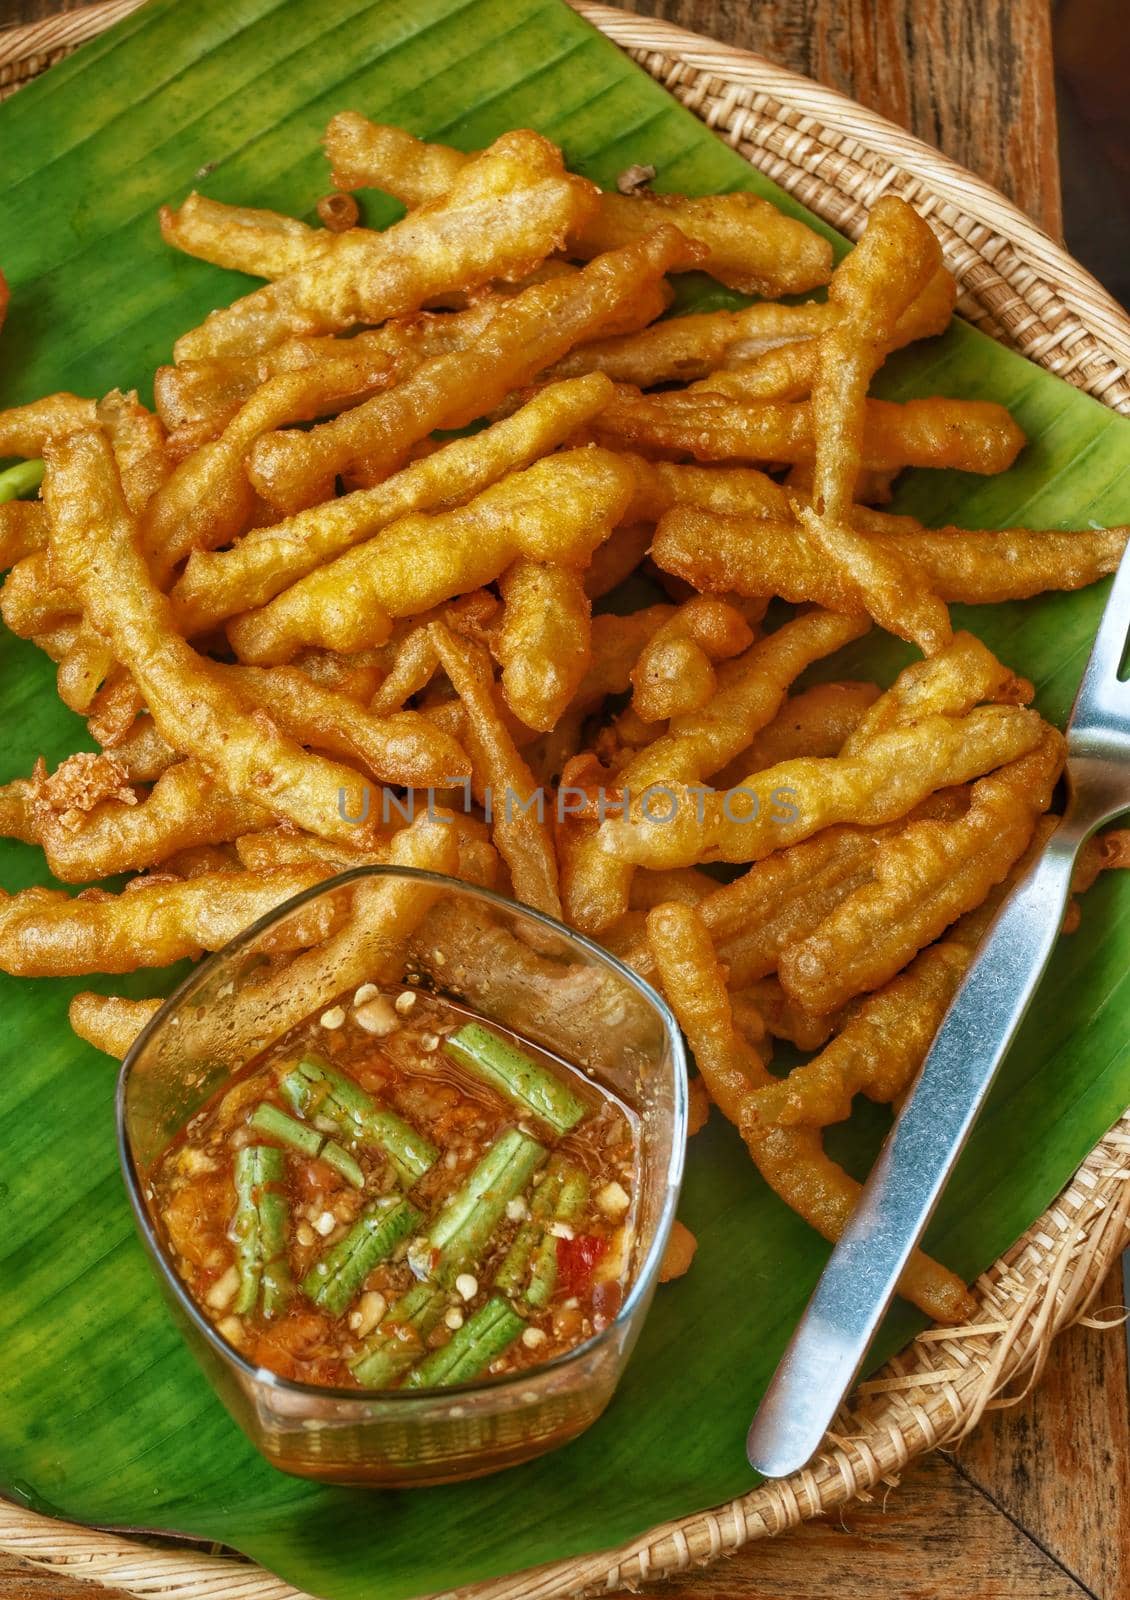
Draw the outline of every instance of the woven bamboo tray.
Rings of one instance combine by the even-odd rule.
[[[672,26],[584,0],[569,1],[758,168],[845,234],[857,237],[871,204],[884,192],[896,192],[929,217],[960,287],[959,311],[981,329],[1120,412],[1130,417],[1130,319],[1087,272],[1003,196],[940,153],[845,97],[755,56]],[[1037,1381],[1055,1335],[1074,1322],[1085,1321],[1111,1264],[1130,1240],[1130,1111],[1099,1142],[1055,1203],[977,1283],[978,1315],[968,1326],[928,1331],[856,1391],[839,1415],[826,1447],[808,1468],[710,1511],[654,1528],[628,1545],[453,1592],[446,1600],[555,1600],[637,1585],[697,1566],[894,1483],[912,1458],[965,1436],[988,1408],[1007,1405]],[[307,1600],[300,1592],[241,1558],[124,1537],[54,1521],[0,1501],[0,1548],[44,1568],[65,1566],[70,1576],[168,1600]],[[100,0],[86,9],[0,33],[0,98],[133,10],[142,0]]]

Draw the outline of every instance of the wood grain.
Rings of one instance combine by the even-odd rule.
[[[125,1591],[98,1587],[60,1572],[37,1569],[0,1552],[0,1595],[5,1600],[130,1600]]]
[[[1130,1593],[1130,1398],[1127,1379],[1127,1343],[1121,1328],[1099,1333],[1079,1326],[1062,1337],[1040,1386],[1015,1407],[993,1413],[964,1444],[957,1458],[960,1471],[1046,1548],[1054,1552],[1088,1590],[1106,1600],[1121,1600]],[[1096,1313],[1109,1315],[1123,1304],[1124,1289],[1120,1266],[1113,1271],[1097,1300]]]
[[[989,5],[984,0],[692,0],[620,0],[626,10],[660,18],[757,52],[844,92],[935,145],[1003,191],[1056,238],[1062,230],[1052,49],[1050,0],[1015,0]]]
[[[932,1456],[918,1463],[886,1500],[848,1507],[837,1521],[822,1520],[781,1538],[762,1542],[709,1570],[662,1583],[647,1591],[657,1600],[811,1600],[817,1596],[848,1600],[1034,1600],[1086,1600],[1087,1591],[979,1491],[943,1456]]]
[[[93,0],[0,0],[0,27],[11,26],[35,21],[64,12],[80,9],[86,4],[93,3]]]

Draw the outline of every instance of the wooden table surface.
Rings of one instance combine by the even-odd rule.
[[[840,1600],[1013,1600],[1126,1600],[1130,1595],[1130,1424],[1126,1341],[1122,1330],[1074,1329],[1057,1343],[1039,1387],[1019,1404],[992,1414],[957,1453],[935,1454],[912,1467],[896,1491],[773,1541],[756,1543],[725,1564],[655,1586],[657,1600],[785,1600],[834,1595]],[[1061,221],[1050,0],[665,0],[629,0],[628,9],[653,15],[760,53],[840,89],[930,141],[1004,191],[1055,236]],[[35,1573],[0,1554],[0,1600],[89,1600],[91,1588],[60,1573]],[[0,24],[28,21],[84,3],[78,0],[0,0]],[[1109,1308],[1123,1304],[1122,1276],[1115,1271],[1099,1303]]]

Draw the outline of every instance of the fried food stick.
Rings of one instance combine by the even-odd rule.
[[[264,434],[251,451],[248,470],[252,483],[269,502],[288,512],[327,496],[337,475],[353,473],[371,485],[402,465],[410,446],[437,427],[455,428],[493,412],[515,388],[529,381],[545,363],[619,318],[671,270],[694,261],[692,248],[675,229],[665,229],[629,247],[602,256],[573,277],[538,282],[502,304],[474,344],[433,358],[385,393],[308,432],[292,430]]]
[[[838,1238],[858,1198],[861,1186],[825,1154],[818,1129],[763,1127],[756,1115],[754,1094],[775,1082],[755,1049],[737,1031],[720,967],[701,917],[693,906],[670,904],[655,908],[648,916],[648,937],[663,989],[686,1035],[712,1100],[739,1129],[761,1174],[787,1205],[830,1241]],[[954,1274],[917,1250],[900,1280],[900,1292],[935,1320],[955,1323],[966,1319],[974,1308],[970,1295]]]
[[[842,323],[842,310],[831,301],[823,309],[830,313],[823,329],[795,344],[783,344],[763,352],[747,363],[727,363],[729,370],[711,373],[692,386],[690,392],[723,394],[739,400],[800,399],[810,394],[820,370],[820,333]],[[942,332],[949,323],[955,299],[955,282],[945,267],[939,267],[920,293],[907,307],[892,329],[892,349]]]
[[[812,401],[739,401],[720,395],[674,391],[645,395],[619,384],[612,400],[593,430],[602,441],[619,448],[679,451],[705,463],[729,461],[807,463],[815,459],[817,431]],[[899,403],[867,398],[864,407],[864,429],[860,469],[888,472],[911,466],[957,469],[982,474],[996,474],[1009,468],[1026,440],[1006,409],[992,402],[933,397]]]
[[[877,684],[855,681],[821,683],[789,697],[776,716],[714,779],[715,786],[722,789],[737,785],[748,772],[772,766],[779,762],[805,756],[832,756],[840,753],[845,743],[882,692]]]
[[[248,710],[217,667],[196,654],[175,631],[169,603],[152,582],[140,550],[137,526],[125,505],[114,459],[104,432],[96,428],[76,433],[49,447],[45,496],[51,521],[52,557],[68,587],[77,595],[91,624],[105,637],[137,685],[162,736],[174,748],[197,757],[234,795],[255,802],[301,828],[330,837],[356,838],[358,830],[347,818],[362,815],[364,785],[353,769],[305,751],[256,711]]]
[[[591,661],[591,604],[580,573],[561,564],[517,559],[500,578],[503,612],[494,650],[502,668],[501,689],[512,712],[529,727],[546,733],[553,729],[584,678]]]
[[[227,633],[240,659],[263,666],[287,660],[304,644],[318,644],[346,652],[380,642],[389,635],[381,618],[411,616],[495,580],[518,556],[582,566],[620,518],[632,491],[632,472],[610,452],[588,447],[549,456],[489,486],[466,504],[441,513],[405,516],[281,593],[265,607],[231,621]]]
[[[273,815],[263,807],[233,797],[195,760],[178,760],[160,775],[145,798],[104,798],[80,818],[68,817],[40,793],[47,774],[40,762],[31,780],[18,779],[0,789],[0,835],[19,838],[42,846],[52,875],[64,882],[78,883],[157,865],[182,850],[230,841],[270,823]]]
[[[561,911],[557,863],[550,820],[545,811],[545,798],[502,723],[496,701],[490,660],[483,648],[436,621],[430,630],[437,654],[466,711],[466,736],[479,785],[489,798],[494,841],[510,872],[516,898],[559,918]]]
[[[953,820],[929,819],[909,825],[877,852],[871,879],[858,887],[802,939],[787,943],[779,953],[778,972],[789,998],[809,1011],[823,1014],[840,1008],[857,994],[880,988],[959,917],[982,903],[994,885],[1003,880],[1028,846],[1040,815],[1048,809],[1064,760],[1063,736],[1049,726],[1035,750],[972,784],[968,810]]]
[[[612,392],[606,380],[598,376],[548,386],[514,414],[471,438],[453,440],[372,488],[359,490],[300,512],[284,521],[251,530],[228,551],[193,553],[172,594],[177,621],[187,635],[203,631],[233,615],[263,605],[316,568],[370,538],[400,518],[418,512],[448,509],[468,500],[510,472],[523,469],[550,452],[601,408]]]
[[[915,580],[915,573],[897,555],[877,547],[853,527],[851,516],[855,487],[865,448],[867,392],[871,379],[894,344],[896,322],[942,264],[940,247],[931,229],[904,200],[886,195],[873,206],[860,241],[834,274],[828,295],[842,316],[817,342],[811,404],[814,438],[812,507],[799,509],[798,517],[831,564],[851,577],[868,612],[884,628],[916,643],[927,656],[948,644],[952,631],[944,603]]]
[[[718,598],[697,595],[686,601],[646,644],[630,674],[633,687],[632,710],[645,722],[652,723],[698,711],[709,703],[718,687],[714,663],[737,656],[753,643],[753,634],[744,617],[731,605]]]
[[[93,889],[74,898],[62,891],[31,889],[0,899],[0,970],[22,977],[52,977],[131,972],[143,967],[164,966],[223,947],[257,919],[327,876],[332,868],[298,866],[267,873],[229,871],[173,882],[134,880],[122,894],[112,895]]]
[[[162,1003],[161,999],[130,999],[125,997],[82,991],[73,996],[68,1008],[68,1019],[74,1034],[98,1050],[119,1060],[123,1059],[141,1030],[151,1019]]]
[[[850,1116],[853,1096],[860,1092],[878,1103],[894,1103],[909,1086],[993,916],[1015,882],[1020,878],[1055,827],[1057,819],[1045,817],[1039,820],[1027,851],[978,907],[960,918],[940,941],[923,950],[908,967],[856,1006],[839,1034],[818,1057],[757,1091],[749,1108],[753,1119],[765,1126],[825,1126]]]
[[[669,222],[705,248],[704,269],[731,288],[768,298],[813,288],[827,281],[832,265],[831,249],[822,235],[747,192],[698,198],[648,193],[630,196],[601,191],[596,208],[570,231],[568,251],[585,259],[626,244]],[[376,187],[387,191],[411,207],[434,201],[449,191],[472,158],[447,146],[424,143],[400,128],[373,123],[351,111],[332,117],[324,137],[336,188]]]
[[[565,173],[557,149],[529,131],[505,134],[462,172],[443,200],[380,233],[359,229],[333,235],[319,259],[210,314],[201,326],[181,336],[173,349],[177,362],[211,356],[247,355],[270,348],[284,338],[341,332],[359,323],[375,323],[416,310],[453,289],[474,289],[496,278],[522,278],[562,244],[566,233],[596,204],[592,186]]]
[[[791,683],[805,667],[867,631],[863,623],[815,611],[795,619],[727,664],[720,676],[721,688],[710,705],[691,715],[674,719],[665,734],[638,753],[618,775],[617,785],[639,798],[653,786],[699,785],[730,760],[776,715]],[[584,931],[597,932],[609,926],[627,910],[634,867],[631,857],[615,852],[605,844],[612,829],[623,826],[610,816],[566,845],[563,890],[568,919]],[[692,866],[698,859],[691,852],[682,861],[639,864]],[[667,834],[671,828],[646,825],[652,833]]]
[[[903,816],[937,790],[967,782],[1027,753],[1040,742],[1046,725],[1034,710],[1009,706],[979,707],[963,717],[930,716],[913,725],[875,737],[860,756],[794,760],[750,775],[732,792],[699,794],[687,783],[670,783],[660,805],[664,820],[660,827],[649,813],[647,797],[635,800],[628,815],[602,823],[598,847],[619,867],[623,863],[657,867],[685,866],[707,861],[754,861],[842,821],[871,827]]]
[[[987,531],[952,528],[928,529],[902,518],[886,518],[874,512],[865,524],[855,514],[859,535],[873,549],[893,555],[944,601],[977,604],[1028,598],[1048,590],[1075,590],[1115,571],[1130,532],[1127,528],[1037,531],[1021,528]],[[770,517],[724,516],[681,505],[661,518],[651,549],[652,559],[665,571],[694,582],[704,591],[752,596],[779,596],[795,603],[813,602],[844,613],[866,613],[864,593],[851,573],[828,562],[804,524]]]

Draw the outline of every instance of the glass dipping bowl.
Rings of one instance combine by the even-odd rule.
[[[387,1486],[438,1483],[484,1474],[530,1459],[575,1437],[595,1420],[610,1401],[650,1306],[681,1183],[686,1129],[686,1066],[680,1035],[672,1014],[652,988],[598,946],[544,915],[452,878],[406,868],[379,866],[345,872],[293,898],[199,966],[150,1020],[123,1061],[117,1095],[118,1150],[135,1220],[163,1291],[187,1341],[231,1415],[269,1461],[289,1473],[326,1481]],[[636,1223],[624,1303],[614,1320],[586,1341],[540,1367],[442,1389],[374,1391],[310,1386],[252,1364],[227,1342],[192,1301],[151,1213],[147,1175],[171,1139],[229,1078],[304,1017],[365,980],[415,986],[458,1002],[578,1065],[628,1103],[639,1117]]]

